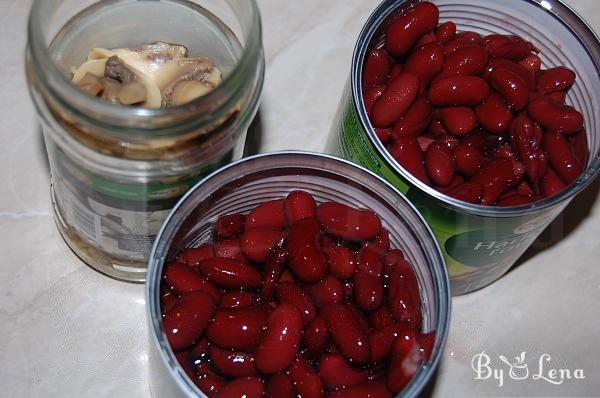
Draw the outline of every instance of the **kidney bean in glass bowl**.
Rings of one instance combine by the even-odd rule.
[[[371,49],[364,60],[362,86],[365,109],[379,139],[396,162],[423,184],[455,199],[479,205],[507,207],[528,205],[560,193],[583,174],[590,158],[580,90],[569,92],[577,78],[576,72],[568,67],[557,64],[556,53],[543,41],[543,47],[494,25],[485,27],[485,20],[470,20],[468,14],[452,13],[440,20],[440,10],[447,6],[446,1],[421,1],[391,17],[384,26],[385,36],[380,47]],[[473,30],[457,29],[457,24],[468,25],[473,22]]]
[[[173,210],[158,237],[151,256],[147,293],[152,342],[152,387],[158,396],[204,396],[229,397],[241,391],[248,396],[287,397],[360,397],[368,391],[373,397],[416,396],[432,376],[445,342],[449,318],[450,296],[448,276],[438,245],[419,213],[395,188],[368,171],[343,160],[324,155],[295,152],[284,152],[247,158],[215,172],[193,188]]]

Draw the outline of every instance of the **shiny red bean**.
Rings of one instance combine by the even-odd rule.
[[[418,369],[421,361],[419,354],[405,356],[399,355],[394,357],[392,361],[386,377],[387,381],[387,388],[391,391],[395,393],[402,391],[410,381]]]
[[[520,37],[512,35],[491,34],[483,38],[483,45],[492,58],[501,58],[520,61],[527,57],[532,52],[538,52],[531,42],[526,41]]]
[[[447,195],[459,200],[464,201],[470,203],[476,204],[480,204],[483,194],[483,185],[476,183],[466,182],[451,190]]]
[[[197,291],[202,291],[208,293],[213,299],[215,303],[218,303],[221,298],[221,292],[209,281],[204,277],[192,269],[187,266],[177,262],[167,265],[164,275],[165,283],[174,291],[181,294]]]
[[[483,163],[483,155],[479,148],[475,146],[466,144],[463,141],[454,151],[454,157],[456,169],[459,172],[470,177],[477,173]]]
[[[289,375],[282,374],[272,376],[268,381],[266,388],[266,398],[296,398],[296,392],[293,383],[293,381]]]
[[[354,312],[348,304],[340,303],[335,303],[326,307],[325,316],[331,335],[337,346],[348,360],[353,363],[364,363],[368,361],[370,357],[370,349],[368,336],[361,323],[356,317]]]
[[[484,102],[475,108],[475,114],[480,125],[486,130],[492,133],[499,134],[506,132],[509,127],[513,117],[512,113],[508,106],[502,97],[493,91],[484,101]]]
[[[425,90],[426,86],[441,72],[444,66],[444,59],[443,48],[441,44],[437,42],[432,42],[421,47],[412,52],[410,56],[404,65],[403,72],[414,74],[419,79],[421,92]]]
[[[253,377],[245,377],[236,379],[226,384],[214,397],[217,398],[261,398],[264,393],[264,383],[259,378]]]
[[[547,94],[558,91],[567,90],[573,85],[576,79],[576,73],[569,69],[563,66],[541,71],[538,76],[537,85],[538,91],[542,94]]]
[[[386,327],[395,323],[396,322],[391,312],[388,307],[384,305],[376,311],[370,315],[370,319],[369,320],[372,328],[376,331],[382,330]],[[386,275],[391,275],[391,272],[388,274],[386,270]]]
[[[589,152],[587,139],[587,135],[585,130],[581,130],[571,137],[571,144],[573,148],[573,151],[577,159],[584,169],[588,163]]]
[[[431,121],[432,109],[431,105],[428,99],[424,97],[419,97],[402,117],[396,122],[392,131],[392,135],[396,137],[409,136],[417,136],[425,130]]]
[[[264,280],[261,295],[262,299],[268,302],[272,296],[275,286],[284,270],[284,266],[288,259],[288,252],[286,248],[279,246],[275,246],[267,256],[264,273]]]
[[[358,271],[354,276],[354,299],[357,305],[362,309],[369,312],[374,311],[381,306],[384,296],[384,287],[382,278],[378,276],[362,271]]]
[[[429,32],[420,38],[415,44],[414,48],[419,48],[428,44],[432,43],[437,42],[437,38],[435,34],[435,32]]]
[[[444,44],[444,56],[448,56],[453,53],[459,49],[470,47],[482,47],[469,40],[459,39],[456,38]]]
[[[280,229],[262,228],[254,228],[245,231],[241,236],[241,249],[247,258],[255,262],[264,263],[266,260],[269,253],[285,236],[285,232]]]
[[[197,269],[197,266],[205,259],[214,257],[214,251],[212,245],[203,245],[196,248],[188,248],[184,250],[182,254],[178,256],[177,260],[186,264],[191,267]]]
[[[375,133],[378,139],[385,145],[385,144],[389,144],[391,142],[392,134],[392,129],[390,128],[382,129],[378,128],[374,128]]]
[[[211,359],[214,367],[222,374],[227,376],[236,378],[240,377],[259,376],[258,372],[255,365],[255,357],[252,355],[244,352],[225,350],[213,345],[209,349]]]
[[[304,285],[305,290],[311,297],[314,304],[319,308],[326,306],[328,304],[341,301],[344,299],[344,289],[342,284],[335,276],[328,275],[321,280],[313,284]]]
[[[388,390],[385,383],[380,381],[376,381],[372,382],[369,382],[351,387],[340,391],[333,392],[328,395],[329,398],[392,398],[393,394]]]
[[[412,325],[416,328],[421,327],[422,317],[420,305],[421,303],[418,282],[410,264],[405,259],[398,259],[389,278],[388,299],[388,305],[390,310],[397,320]]]
[[[516,153],[526,169],[530,178],[535,184],[542,175],[540,168],[540,163],[539,158],[541,155],[540,145],[542,136],[542,130],[538,125],[526,116],[518,116],[512,123],[510,131],[510,137],[512,149]]]
[[[484,205],[493,205],[500,196],[509,190],[512,186],[516,185],[515,176],[512,162],[508,159],[499,158],[493,161],[488,164],[481,169],[480,172],[473,176],[470,182],[476,184],[481,184],[483,187],[483,194],[481,203]]]
[[[340,238],[352,241],[362,241],[374,239],[382,228],[380,218],[373,212],[366,209],[358,209],[336,202],[325,202],[318,206],[316,215],[319,222],[327,233]]]
[[[547,94],[547,97],[559,104],[563,104],[564,105],[566,100],[566,96],[567,96],[566,92],[560,91],[557,91]]]
[[[568,185],[574,182],[583,172],[583,168],[576,157],[569,143],[563,135],[559,133],[549,133],[544,133],[542,140],[542,146],[547,153],[549,158],[549,162],[552,168],[564,183]]]
[[[357,270],[368,273],[375,276],[380,277],[383,271],[383,256],[387,251],[387,249],[382,249],[378,244],[368,243],[363,245],[359,251],[356,259],[357,261]]]
[[[208,325],[215,311],[215,303],[210,295],[201,291],[184,294],[175,305],[163,318],[163,326],[170,345],[174,351],[179,351],[191,346],[201,337]]]
[[[498,91],[503,96],[506,101],[513,109],[520,110],[524,109],[527,105],[529,101],[529,90],[526,83],[524,82],[522,78],[510,70],[502,68],[494,69],[490,76],[490,80],[492,87]]]
[[[250,352],[255,350],[265,329],[267,321],[266,312],[262,307],[249,307],[234,309],[222,308],[217,310],[212,321],[206,331],[206,337],[212,343],[217,345],[222,348]]]
[[[326,322],[321,316],[316,316],[306,327],[304,331],[303,342],[304,347],[306,347],[308,353],[312,356],[317,357],[321,355],[329,343],[329,334]]]
[[[465,76],[478,76],[482,74],[485,69],[488,62],[488,55],[484,48],[479,46],[465,46],[457,49],[446,57],[440,78],[445,77],[458,75]]]
[[[439,16],[439,10],[434,4],[426,1],[418,3],[394,21],[388,28],[386,35],[386,47],[389,52],[397,56],[401,56],[407,53],[411,49],[421,36],[434,30],[438,24]]]
[[[427,150],[425,160],[426,170],[429,177],[434,184],[441,187],[446,187],[451,184],[455,176],[456,170],[456,166],[453,153],[452,152],[447,145],[439,141],[430,144]]]
[[[289,376],[293,379],[298,397],[307,398],[320,398],[325,396],[323,381],[319,375],[303,356],[299,356],[293,363],[289,369]]]
[[[357,265],[355,252],[344,246],[336,246],[325,251],[328,261],[328,269],[330,273],[341,279],[349,279],[354,275]]]
[[[550,167],[545,175],[541,180],[542,192],[548,197],[554,196],[559,193],[566,188],[566,185]]]
[[[264,202],[252,210],[247,216],[245,222],[245,230],[260,228],[279,229],[285,228],[286,222],[284,211],[284,199],[277,199]]]
[[[583,128],[583,117],[581,113],[569,106],[557,103],[547,97],[540,97],[530,102],[527,108],[527,112],[531,118],[540,124],[543,128],[565,134],[575,134]]]
[[[370,49],[365,60],[363,75],[363,84],[368,88],[378,85],[384,84],[386,82],[390,68],[390,59],[386,51],[381,49]]]
[[[258,271],[246,263],[234,260],[223,258],[210,258],[202,261],[199,266],[200,271],[210,280],[219,286],[227,289],[250,288],[255,288],[260,286],[262,282],[262,277]]]
[[[533,75],[536,75],[541,69],[541,60],[539,56],[535,54],[529,54],[529,55],[519,62],[519,64],[523,66],[529,70]]]
[[[401,334],[401,332],[407,327],[397,324],[391,324],[380,330],[373,332],[370,337],[371,355],[371,361],[374,363],[378,363],[383,361],[389,357],[392,352],[392,346],[394,342]]]
[[[466,106],[476,106],[483,102],[489,93],[489,85],[484,79],[473,76],[452,76],[434,80],[430,86],[429,97],[432,104],[441,107]]]
[[[293,224],[291,228],[286,242],[289,254],[289,262],[294,275],[304,282],[309,283],[313,283],[321,279],[325,273],[327,268],[326,257],[318,248],[320,228],[319,223],[313,218],[305,218]],[[317,208],[317,217],[319,217],[319,211]]]
[[[302,316],[300,312],[293,304],[282,303],[270,313],[267,322],[267,331],[256,351],[256,367],[264,374],[269,374],[276,373],[288,368],[297,355],[302,335]]]
[[[220,217],[215,224],[213,233],[216,240],[221,240],[234,237],[238,235],[243,232],[245,223],[246,216],[242,214],[232,214]]]
[[[439,111],[440,118],[447,132],[456,136],[464,136],[472,132],[475,128],[477,121],[475,113],[470,107],[451,107],[449,108],[441,108]]]
[[[301,219],[314,217],[317,204],[313,197],[309,193],[302,191],[294,191],[287,195],[284,205],[285,213],[288,225],[291,225],[295,222]]]
[[[411,73],[401,72],[394,80],[389,83],[384,92],[373,104],[371,121],[375,127],[383,128],[392,126],[411,106],[417,97],[420,85],[418,77]]]
[[[161,313],[163,316],[167,313],[170,312],[177,302],[179,298],[179,295],[173,291],[169,289],[161,289],[160,301]]]
[[[444,44],[454,39],[456,35],[457,28],[455,23],[451,21],[448,21],[439,25],[435,32],[435,36],[440,43]]]
[[[276,289],[276,294],[277,298],[280,303],[287,303],[296,307],[300,312],[303,320],[303,324],[306,325],[312,321],[316,315],[316,308],[310,296],[301,288],[297,284],[290,282],[280,282]]]
[[[427,185],[431,184],[425,170],[424,160],[424,154],[417,138],[410,136],[402,136],[396,138],[389,149],[389,151],[393,158],[405,169],[412,175]]]
[[[472,31],[463,31],[461,32],[456,34],[455,38],[458,40],[461,40],[469,42],[474,44],[479,45],[483,42],[483,38],[479,33]]]
[[[535,75],[531,71],[520,64],[504,59],[493,59],[487,66],[486,71],[484,76],[488,78],[494,70],[500,69],[504,69],[508,70],[512,72],[521,78],[526,85],[528,91],[532,92],[536,90],[536,82]]]
[[[240,242],[240,239],[236,238],[231,239],[225,239],[217,242],[213,244],[213,247],[216,257],[227,258],[240,261],[246,261],[247,259],[242,250]]]
[[[367,371],[356,368],[350,365],[343,356],[336,354],[327,354],[320,359],[318,371],[321,377],[326,386],[332,389],[345,388],[364,383],[368,381],[369,377]]]
[[[371,88],[364,92],[363,99],[364,104],[367,115],[371,116],[373,106],[376,101],[380,98],[385,90],[386,86],[382,85],[378,85]]]
[[[523,205],[527,205],[533,203],[533,199],[529,197],[520,195],[509,195],[511,196],[504,197],[497,201],[497,206],[502,207],[519,206]]]
[[[400,73],[402,73],[404,65],[396,63],[390,69],[388,81],[389,82],[393,81]]]
[[[198,387],[201,391],[210,397],[214,397],[218,392],[224,388],[228,381],[224,378],[215,374],[201,374],[193,381]]]

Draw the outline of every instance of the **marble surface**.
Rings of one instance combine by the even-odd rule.
[[[0,93],[0,176],[0,350],[0,395],[10,397],[74,396],[87,397],[148,397],[148,359],[143,286],[118,282],[100,275],[81,263],[62,241],[52,219],[48,186],[48,166],[34,110],[27,93],[23,69],[26,16],[32,0],[0,0],[0,67],[2,86]],[[508,275],[491,286],[470,295],[454,298],[450,336],[438,374],[426,394],[434,397],[514,396],[600,396],[600,346],[597,342],[600,331],[600,244],[600,203],[598,181],[577,198]],[[263,18],[267,68],[266,83],[257,128],[260,133],[250,144],[261,151],[295,148],[321,151],[349,71],[350,54],[362,24],[378,0],[307,0],[301,1],[259,0]],[[472,357],[485,350],[498,369],[504,369],[504,384],[500,388],[497,380],[476,380],[471,365]],[[585,379],[570,379],[559,385],[531,377],[539,372],[539,359],[548,353],[553,360],[543,363],[545,375],[551,368],[582,369]],[[523,351],[530,371],[528,380],[511,380],[507,367],[500,366],[499,354],[511,361]],[[596,30],[600,30],[600,4],[595,0],[569,0]],[[524,374],[515,368],[514,377]]]

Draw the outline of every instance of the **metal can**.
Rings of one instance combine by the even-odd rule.
[[[300,189],[311,193],[318,202],[334,200],[351,206],[369,208],[380,216],[385,228],[389,230],[392,247],[401,248],[413,266],[419,283],[424,320],[423,332],[435,331],[436,337],[430,362],[422,364],[409,384],[399,396],[406,397],[418,396],[434,373],[441,356],[448,332],[451,298],[448,274],[437,242],[422,217],[409,201],[390,184],[363,168],[344,160],[326,155],[301,152],[281,152],[246,158],[223,168],[207,177],[188,192],[170,213],[155,242],[150,258],[146,293],[150,338],[151,394],[156,397],[185,397],[204,396],[180,367],[169,345],[163,328],[160,307],[160,285],[163,267],[185,248],[199,246],[208,241],[215,223],[220,214],[245,213],[265,201],[285,197],[289,192]]]
[[[440,23],[450,20],[455,22],[458,30],[474,30],[484,35],[494,33],[518,35],[534,43],[540,49],[545,68],[563,65],[577,72],[577,80],[566,100],[582,112],[587,130],[590,155],[586,170],[577,181],[559,194],[530,205],[500,208],[469,204],[444,195],[420,182],[397,163],[378,139],[368,118],[363,103],[362,80],[363,61],[369,49],[382,47],[385,33],[385,23],[394,15],[415,5],[418,0],[386,0],[379,5],[369,18],[359,36],[352,59],[351,73],[331,132],[328,150],[361,165],[383,177],[408,197],[429,223],[441,246],[450,272],[453,294],[457,295],[471,292],[492,283],[503,275],[579,192],[594,180],[600,167],[600,118],[597,113],[600,103],[598,95],[600,88],[600,44],[596,35],[578,15],[562,2],[554,0],[516,0],[508,2],[499,2],[491,0],[433,0],[440,10]]]

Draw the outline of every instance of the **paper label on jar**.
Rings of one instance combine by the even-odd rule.
[[[518,217],[482,217],[448,207],[441,202],[424,194],[419,188],[413,186],[398,173],[391,169],[387,162],[375,147],[360,120],[357,109],[348,86],[346,96],[338,112],[337,131],[332,132],[337,136],[337,153],[346,159],[361,165],[381,176],[406,195],[412,204],[419,210],[430,226],[444,254],[451,278],[454,293],[465,293],[487,285],[504,274],[567,204],[563,204],[535,213]]]

